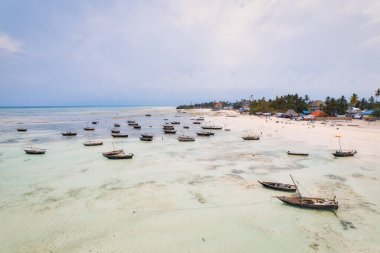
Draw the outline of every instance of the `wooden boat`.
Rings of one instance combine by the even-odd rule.
[[[300,156],[308,156],[309,154],[308,153],[304,153],[294,152],[287,151],[288,156],[289,155]]]
[[[177,137],[178,141],[183,142],[190,142],[195,141],[195,138],[194,138],[190,136],[186,136],[182,135],[183,136],[179,136],[178,139]]]
[[[163,128],[163,130],[174,130],[174,126],[170,125],[164,125]]]
[[[124,150],[122,149],[118,150],[115,150],[107,152],[103,152],[102,155],[105,156],[115,155],[120,153],[124,153]]]
[[[135,126],[140,125],[138,123],[134,122],[130,123],[127,124],[130,126]]]
[[[128,134],[114,133],[116,134],[112,134],[111,133],[112,137],[117,138],[127,138],[128,136]]]
[[[198,117],[200,118],[196,118],[197,121],[204,121],[204,117]]]
[[[223,129],[226,131],[230,131],[230,129],[226,128],[227,129]]]
[[[169,122],[174,125],[177,124],[177,125],[181,123],[178,121],[171,121],[173,122]]]
[[[259,183],[265,187],[276,190],[291,192],[295,192],[296,190],[296,189],[295,185],[281,183],[275,182],[268,182],[258,181]]]
[[[114,127],[120,127],[120,124],[118,123],[114,123]]]
[[[214,126],[208,125],[210,126],[202,126],[202,129],[215,130],[221,130],[222,128],[222,126]]]
[[[147,114],[144,116],[148,117],[151,117],[151,114]]]
[[[350,157],[354,156],[357,152],[356,150],[348,151],[336,150],[338,151],[336,151],[333,153],[331,153],[335,156],[333,157]]]
[[[140,139],[142,141],[152,141],[153,139],[153,137],[141,136]]]
[[[85,146],[96,146],[103,145],[103,142],[101,141],[89,141],[82,144]]]
[[[119,154],[109,155],[105,156],[106,158],[114,160],[125,159],[132,159],[134,155],[131,153],[127,154],[123,153],[117,153]]]
[[[176,130],[174,129],[164,129],[164,133],[167,134],[175,134],[176,132]]]
[[[63,132],[62,135],[65,136],[75,136],[78,134],[76,132],[66,131],[68,132]]]
[[[151,134],[141,134],[141,137],[148,138],[152,138],[155,137]]]
[[[246,136],[243,136],[242,139],[245,140],[258,140],[261,138],[259,136],[255,135],[250,135]]]
[[[47,149],[35,148],[31,147],[29,148],[25,148],[24,150],[26,154],[31,154],[36,155],[45,154],[46,150]]]
[[[93,131],[96,129],[92,127],[86,127],[85,126],[84,131]]]
[[[193,121],[193,124],[201,124],[201,122],[197,121]]]
[[[303,197],[300,192],[292,176],[290,175],[295,187],[296,187],[297,195],[295,196],[277,196],[278,199],[287,204],[298,207],[303,208],[322,210],[333,210],[338,209],[338,204],[335,195],[333,199],[324,198],[310,197]]]
[[[111,133],[120,133],[120,130],[118,129],[111,129]]]
[[[27,128],[17,128],[16,130],[19,132],[26,132],[27,130]]]
[[[183,126],[184,129],[189,129],[189,126]]]
[[[98,124],[98,121],[92,121],[93,126],[94,125]]]
[[[136,129],[141,129],[141,126],[139,125],[134,125],[133,128]]]
[[[212,136],[216,133],[214,133],[210,131],[203,131],[195,133],[199,136]]]
[[[317,198],[308,197],[290,196],[277,196],[278,199],[287,204],[303,208],[317,209],[324,210],[333,210],[338,209],[338,201],[337,203],[335,196],[333,199]]]

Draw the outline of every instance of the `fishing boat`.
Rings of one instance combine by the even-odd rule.
[[[195,133],[199,136],[212,136],[216,133],[209,131],[203,131]]]
[[[255,135],[246,135],[248,136],[243,136],[242,139],[245,140],[258,140],[261,138],[259,136]]]
[[[120,124],[118,123],[114,123],[114,127],[120,127]]]
[[[287,151],[288,156],[289,155],[298,156],[308,156],[309,154],[308,153],[294,152]]]
[[[124,150],[122,149],[118,150],[115,150],[107,152],[103,152],[102,155],[106,157],[107,156],[114,155],[122,153],[124,153]]]
[[[120,133],[120,130],[118,129],[111,129],[111,133]]]
[[[98,121],[92,121],[93,126],[94,125],[98,124]]]
[[[144,116],[148,117],[151,117],[151,114],[147,114]]]
[[[195,138],[194,138],[190,136],[189,136],[181,135],[183,136],[179,136],[178,139],[177,137],[178,141],[183,142],[191,142],[195,141]]]
[[[281,183],[275,182],[270,182],[258,181],[259,183],[265,187],[276,190],[291,192],[295,192],[296,190],[296,189],[295,185]]]
[[[189,129],[189,126],[183,126],[184,129]]]
[[[321,210],[334,210],[338,209],[338,204],[335,195],[333,199],[326,198],[308,197],[303,197],[300,192],[292,176],[290,175],[295,187],[296,187],[297,195],[295,196],[277,196],[278,199],[283,202],[287,204],[302,208],[314,209]]]
[[[26,154],[30,154],[37,155],[44,154],[46,153],[46,149],[36,148],[31,147],[29,148],[25,148],[24,150]]]
[[[352,157],[358,152],[355,150],[342,150],[341,141],[341,137],[340,135],[336,135],[337,139],[338,137],[339,143],[339,150],[337,150],[331,154],[335,157]]]
[[[127,138],[128,136],[128,134],[114,133],[116,134],[112,134],[111,133],[112,137],[117,138]]]
[[[202,126],[202,129],[213,130],[221,130],[222,128],[222,126],[217,126],[209,125],[205,125],[207,126]]]
[[[127,124],[130,126],[135,126],[140,125],[138,123],[134,122],[130,123]]]
[[[174,129],[164,129],[164,133],[167,134],[175,134],[176,132],[176,130]]]
[[[153,136],[143,135],[140,137],[141,142],[142,141],[152,141],[153,140]]]
[[[141,137],[148,138],[152,138],[155,137],[151,134],[141,134]]]
[[[229,128],[227,128],[223,130],[227,131],[231,131],[230,130]]]
[[[139,125],[134,125],[133,128],[136,129],[141,129],[141,126]]]
[[[85,126],[84,131],[93,131],[96,129],[92,127],[86,127]]]
[[[346,151],[340,150],[335,151],[334,153],[331,153],[335,156],[333,157],[352,157],[358,152],[355,150]]]
[[[201,122],[197,121],[193,121],[193,124],[201,124]]]
[[[88,141],[82,144],[85,146],[96,146],[103,145],[103,142],[101,141]]]
[[[169,122],[174,125],[177,124],[177,125],[181,123],[178,121],[171,121],[173,122]]]
[[[67,132],[63,132],[62,135],[65,136],[75,136],[78,134],[76,132],[66,131]]]
[[[124,153],[119,153],[117,154],[104,156],[107,158],[112,160],[127,159],[132,159],[134,155],[131,153],[128,154]]]
[[[25,132],[29,129],[25,128],[17,128],[16,130],[19,132]]]
[[[198,117],[200,118],[196,118],[195,120],[200,121],[204,121],[204,117]]]

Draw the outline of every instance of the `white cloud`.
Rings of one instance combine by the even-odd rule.
[[[21,43],[7,35],[8,34],[0,33],[0,51],[3,51],[11,53],[21,53],[22,51]]]

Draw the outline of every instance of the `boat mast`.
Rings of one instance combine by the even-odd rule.
[[[298,188],[296,183],[291,174],[290,175],[290,176],[295,186],[296,190],[298,193],[300,200],[302,197],[302,196]]]

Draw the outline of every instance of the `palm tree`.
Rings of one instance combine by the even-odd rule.
[[[357,104],[358,100],[358,95],[354,93],[353,93],[350,99],[350,103],[352,107],[353,105],[353,107]]]
[[[380,95],[380,88],[375,91],[376,103],[377,101],[377,99]]]

